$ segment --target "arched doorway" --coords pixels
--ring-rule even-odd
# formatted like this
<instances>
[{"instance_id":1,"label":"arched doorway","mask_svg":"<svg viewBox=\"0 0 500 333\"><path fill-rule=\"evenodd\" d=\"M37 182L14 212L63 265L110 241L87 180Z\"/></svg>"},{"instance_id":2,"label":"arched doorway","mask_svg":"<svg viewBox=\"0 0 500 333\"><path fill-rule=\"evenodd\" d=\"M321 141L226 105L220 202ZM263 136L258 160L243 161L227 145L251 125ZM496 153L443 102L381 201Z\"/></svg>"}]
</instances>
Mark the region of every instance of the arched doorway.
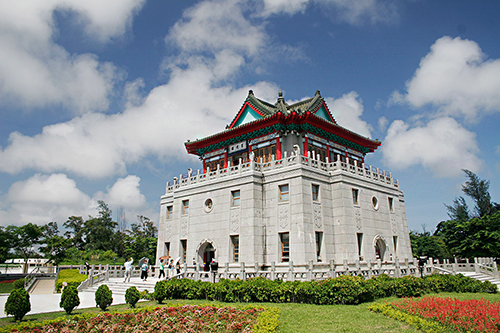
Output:
<instances>
[{"instance_id":1,"label":"arched doorway","mask_svg":"<svg viewBox=\"0 0 500 333\"><path fill-rule=\"evenodd\" d=\"M198 252L198 262L202 263L204 272L205 271L209 271L210 269L209 263L215 258L215 253L216 249L214 245L213 241L208 240L204 240L199 247Z\"/></svg>"},{"instance_id":2,"label":"arched doorway","mask_svg":"<svg viewBox=\"0 0 500 333\"><path fill-rule=\"evenodd\" d=\"M375 255L375 259L377 260L379 259L382 261L384 261L385 254L387 247L385 240L380 236L376 236L374 240Z\"/></svg>"}]
</instances>

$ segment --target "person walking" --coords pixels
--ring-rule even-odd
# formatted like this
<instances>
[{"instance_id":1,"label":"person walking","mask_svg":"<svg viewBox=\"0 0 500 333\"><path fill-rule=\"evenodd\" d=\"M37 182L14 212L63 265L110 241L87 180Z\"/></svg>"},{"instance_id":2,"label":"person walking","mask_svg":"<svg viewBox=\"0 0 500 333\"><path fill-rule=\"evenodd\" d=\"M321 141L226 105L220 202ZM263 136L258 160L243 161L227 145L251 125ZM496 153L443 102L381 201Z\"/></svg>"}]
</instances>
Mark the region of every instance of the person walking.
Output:
<instances>
[{"instance_id":1,"label":"person walking","mask_svg":"<svg viewBox=\"0 0 500 333\"><path fill-rule=\"evenodd\" d=\"M141 267L141 280L146 281L147 281L148 271L148 264L149 260L147 258L143 263Z\"/></svg>"},{"instance_id":2,"label":"person walking","mask_svg":"<svg viewBox=\"0 0 500 333\"><path fill-rule=\"evenodd\" d=\"M166 278L165 273L164 261L162 258L160 261L160 269L158 278L161 279L163 275L164 278Z\"/></svg>"},{"instance_id":3,"label":"person walking","mask_svg":"<svg viewBox=\"0 0 500 333\"><path fill-rule=\"evenodd\" d=\"M124 263L125 271L125 276L124 283L126 283L130 282L130 280L132 273L132 268L133 258L130 258L129 260Z\"/></svg>"}]
</instances>

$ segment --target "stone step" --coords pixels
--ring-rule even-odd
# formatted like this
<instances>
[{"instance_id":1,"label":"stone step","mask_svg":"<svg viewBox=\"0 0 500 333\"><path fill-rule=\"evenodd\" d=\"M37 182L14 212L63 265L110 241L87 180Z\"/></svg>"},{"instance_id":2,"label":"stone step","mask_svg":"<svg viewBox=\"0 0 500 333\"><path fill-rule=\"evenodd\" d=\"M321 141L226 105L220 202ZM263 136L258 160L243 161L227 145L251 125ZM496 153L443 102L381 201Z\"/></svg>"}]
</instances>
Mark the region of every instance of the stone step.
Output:
<instances>
[{"instance_id":1,"label":"stone step","mask_svg":"<svg viewBox=\"0 0 500 333\"><path fill-rule=\"evenodd\" d=\"M465 276L470 277L483 282L486 281L488 281L499 286L499 290L500 288L500 279L496 278L493 277L485 274L472 272L461 272L460 274L464 275Z\"/></svg>"},{"instance_id":2,"label":"stone step","mask_svg":"<svg viewBox=\"0 0 500 333\"><path fill-rule=\"evenodd\" d=\"M82 291L89 292L94 292L98 289L101 284L106 284L113 293L117 295L125 295L127 289L131 287L131 286L135 286L140 292L146 290L150 293L154 293L154 288L158 279L156 279L149 281L136 281L130 280L132 282L124 283L122 279L111 279L108 281L104 281L96 284L91 287L86 288Z\"/></svg>"}]
</instances>

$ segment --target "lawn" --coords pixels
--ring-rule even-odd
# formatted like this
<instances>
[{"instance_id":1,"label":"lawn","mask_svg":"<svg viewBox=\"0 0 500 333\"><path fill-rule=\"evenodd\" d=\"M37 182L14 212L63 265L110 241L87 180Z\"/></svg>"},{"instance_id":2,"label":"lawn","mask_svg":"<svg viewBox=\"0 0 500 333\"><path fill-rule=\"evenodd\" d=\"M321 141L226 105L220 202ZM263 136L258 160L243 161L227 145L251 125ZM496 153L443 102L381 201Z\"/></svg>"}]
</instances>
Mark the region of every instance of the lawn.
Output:
<instances>
[{"instance_id":1,"label":"lawn","mask_svg":"<svg viewBox=\"0 0 500 333\"><path fill-rule=\"evenodd\" d=\"M254 307L270 306L279 308L281 312L280 319L280 324L277 332L305 332L309 333L320 332L353 332L357 333L364 332L420 332L409 325L370 311L366 308L373 303L366 303L358 305L319 305L287 303L283 304L261 303L252 303ZM463 299L478 299L482 298L492 301L500 301L500 294L441 293L430 295ZM26 316L23 321L41 321L66 316L65 311L51 313L31 315ZM169 301L160 306L179 304L212 305L238 306L238 303L228 303L201 301L197 300L189 301ZM72 312L78 315L85 312L96 313L101 313L101 309L95 308L79 309ZM130 307L127 305L111 306L107 312L119 312ZM12 318L0 318L0 327L14 323ZM136 307L158 306L157 302L139 302ZM376 300L376 302L392 302L398 298L393 297ZM239 303L244 306L248 303Z\"/></svg>"},{"instance_id":2,"label":"lawn","mask_svg":"<svg viewBox=\"0 0 500 333\"><path fill-rule=\"evenodd\" d=\"M13 282L4 282L0 283L0 294L9 294L13 289Z\"/></svg>"}]
</instances>

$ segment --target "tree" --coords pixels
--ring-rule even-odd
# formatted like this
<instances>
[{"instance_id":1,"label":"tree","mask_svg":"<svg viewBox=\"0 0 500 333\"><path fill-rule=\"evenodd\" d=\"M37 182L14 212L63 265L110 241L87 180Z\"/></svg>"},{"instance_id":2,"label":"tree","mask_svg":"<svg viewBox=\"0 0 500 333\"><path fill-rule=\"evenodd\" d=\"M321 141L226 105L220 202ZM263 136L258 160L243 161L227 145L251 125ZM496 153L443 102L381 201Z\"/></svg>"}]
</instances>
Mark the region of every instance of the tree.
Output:
<instances>
[{"instance_id":1,"label":"tree","mask_svg":"<svg viewBox=\"0 0 500 333\"><path fill-rule=\"evenodd\" d=\"M72 244L76 249L80 250L84 250L85 242L83 238L85 233L84 232L84 219L80 216L70 216L67 221L63 224L66 229L68 229L65 234L65 237L71 239Z\"/></svg>"},{"instance_id":2,"label":"tree","mask_svg":"<svg viewBox=\"0 0 500 333\"><path fill-rule=\"evenodd\" d=\"M49 222L49 223L41 227L42 231L42 237L41 244L45 244L45 246L41 246L40 250L46 257L57 265L65 258L67 249L71 246L72 240L61 236L60 237L57 222Z\"/></svg>"},{"instance_id":3,"label":"tree","mask_svg":"<svg viewBox=\"0 0 500 333\"><path fill-rule=\"evenodd\" d=\"M98 201L99 207L99 217L92 217L85 221L84 226L84 231L86 243L85 248L87 250L108 250L113 249L115 229L117 226L117 222L112 221L112 212L104 201L100 200Z\"/></svg>"},{"instance_id":4,"label":"tree","mask_svg":"<svg viewBox=\"0 0 500 333\"><path fill-rule=\"evenodd\" d=\"M0 227L0 263L3 263L8 258L8 254L11 247L12 247L11 242L11 237L10 233L1 226Z\"/></svg>"},{"instance_id":5,"label":"tree","mask_svg":"<svg viewBox=\"0 0 500 333\"><path fill-rule=\"evenodd\" d=\"M18 289L14 289L10 294L5 304L5 310L4 310L7 315L13 315L15 320L16 321L20 321L25 315L27 313L31 310L30 298L28 293L23 287Z\"/></svg>"},{"instance_id":6,"label":"tree","mask_svg":"<svg viewBox=\"0 0 500 333\"><path fill-rule=\"evenodd\" d=\"M104 312L108 306L112 304L113 300L112 296L112 292L107 285L103 284L97 288L95 295L96 306L99 306Z\"/></svg>"},{"instance_id":7,"label":"tree","mask_svg":"<svg viewBox=\"0 0 500 333\"><path fill-rule=\"evenodd\" d=\"M449 216L451 220L458 221L466 221L470 219L470 215L468 207L464 197L460 196L459 197L454 199L453 204L453 205L445 205L448 211L448 216Z\"/></svg>"},{"instance_id":8,"label":"tree","mask_svg":"<svg viewBox=\"0 0 500 333\"><path fill-rule=\"evenodd\" d=\"M474 211L477 217L481 217L492 214L494 211L495 204L491 202L491 197L489 191L489 186L490 182L485 180L480 179L476 174L471 171L464 169L463 171L467 174L468 179L462 187L462 191L468 196L474 200L475 204Z\"/></svg>"},{"instance_id":9,"label":"tree","mask_svg":"<svg viewBox=\"0 0 500 333\"><path fill-rule=\"evenodd\" d=\"M64 287L62 293L60 303L60 307L64 309L68 315L71 314L72 310L80 304L80 299L79 299L77 287L73 285L66 285L68 286Z\"/></svg>"},{"instance_id":10,"label":"tree","mask_svg":"<svg viewBox=\"0 0 500 333\"><path fill-rule=\"evenodd\" d=\"M491 197L489 193L489 181L480 179L477 175L468 170L463 170L468 179L462 186L462 191L475 202L474 214L470 214L465 200L462 196L455 199L452 206L445 205L447 209L450 220L438 223L434 236L442 237L450 252L456 256L472 258L476 257L491 256L495 257L499 255L498 249L500 245L500 214L499 205L491 201Z\"/></svg>"},{"instance_id":11,"label":"tree","mask_svg":"<svg viewBox=\"0 0 500 333\"><path fill-rule=\"evenodd\" d=\"M139 301L140 297L140 293L136 287L134 286L130 286L126 291L125 297L126 303L130 305L130 307L134 308L136 303Z\"/></svg>"},{"instance_id":12,"label":"tree","mask_svg":"<svg viewBox=\"0 0 500 333\"><path fill-rule=\"evenodd\" d=\"M131 224L131 230L127 231L126 244L127 249L126 250L127 257L139 258L146 257L154 262L156 253L157 239L157 229L154 224L148 217L142 216L138 216L139 222Z\"/></svg>"},{"instance_id":13,"label":"tree","mask_svg":"<svg viewBox=\"0 0 500 333\"><path fill-rule=\"evenodd\" d=\"M34 248L34 246L40 243L40 239L42 235L42 229L36 224L29 223L20 227L12 225L9 226L5 229L11 234L11 245L16 255L22 257L25 261L24 273L27 273L27 262L30 257L34 257L38 255Z\"/></svg>"},{"instance_id":14,"label":"tree","mask_svg":"<svg viewBox=\"0 0 500 333\"><path fill-rule=\"evenodd\" d=\"M426 256L438 259L442 259L451 257L446 245L442 237L431 235L424 227L424 232L420 233L415 231L410 231L410 239L412 247L412 252L415 257Z\"/></svg>"}]
</instances>

